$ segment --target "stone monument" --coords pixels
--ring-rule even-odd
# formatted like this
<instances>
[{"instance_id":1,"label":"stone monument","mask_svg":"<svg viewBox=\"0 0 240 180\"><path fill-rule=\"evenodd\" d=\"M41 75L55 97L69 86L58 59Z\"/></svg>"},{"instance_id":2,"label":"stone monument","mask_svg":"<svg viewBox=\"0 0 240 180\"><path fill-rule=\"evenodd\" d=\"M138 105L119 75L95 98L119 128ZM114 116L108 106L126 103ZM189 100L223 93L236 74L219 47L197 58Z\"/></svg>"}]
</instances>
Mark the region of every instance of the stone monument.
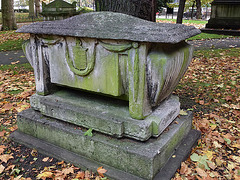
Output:
<instances>
[{"instance_id":1,"label":"stone monument","mask_svg":"<svg viewBox=\"0 0 240 180\"><path fill-rule=\"evenodd\" d=\"M67 1L60 0L56 0L52 2L48 4L47 4L44 2L42 2L42 11L41 15L43 15L46 20L56 20L65 19L78 14L78 12L76 12L76 4L75 0L72 4L65 2Z\"/></svg>"},{"instance_id":2,"label":"stone monument","mask_svg":"<svg viewBox=\"0 0 240 180\"><path fill-rule=\"evenodd\" d=\"M75 16L68 19L52 22L46 22L36 23L22 27L17 32L30 33L30 40L23 45L26 56L34 69L36 84L36 94L31 97L31 108L18 114L18 131L11 135L14 139L31 147L36 146L40 151L84 167L94 169L101 164L108 170L107 175L116 179L149 179L172 176L199 136L197 131L191 130L192 122L192 116L190 112L185 116L179 116L180 106L178 97L171 95L174 89L185 72L192 58L193 48L184 40L201 32L197 28L180 24L161 24L148 21L120 13L106 12L96 12ZM93 137L86 136L88 131L93 131ZM173 153L177 154L177 159L171 160ZM166 166L173 160L173 165Z\"/></svg>"},{"instance_id":3,"label":"stone monument","mask_svg":"<svg viewBox=\"0 0 240 180\"><path fill-rule=\"evenodd\" d=\"M240 6L240 0L214 0L211 5L211 16L207 24L206 23L206 28L221 29L236 29L234 30L240 29L240 10L239 12Z\"/></svg>"}]
</instances>

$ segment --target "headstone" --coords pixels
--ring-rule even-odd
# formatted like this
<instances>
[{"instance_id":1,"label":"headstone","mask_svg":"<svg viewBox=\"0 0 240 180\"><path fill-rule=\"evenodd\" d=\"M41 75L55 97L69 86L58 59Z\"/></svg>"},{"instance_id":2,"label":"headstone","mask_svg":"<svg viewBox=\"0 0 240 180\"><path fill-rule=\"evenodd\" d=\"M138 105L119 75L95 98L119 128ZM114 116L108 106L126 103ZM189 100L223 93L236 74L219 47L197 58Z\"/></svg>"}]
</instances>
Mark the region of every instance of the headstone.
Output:
<instances>
[{"instance_id":1,"label":"headstone","mask_svg":"<svg viewBox=\"0 0 240 180\"><path fill-rule=\"evenodd\" d=\"M76 11L76 4L75 0L72 4L65 2L67 1L61 0L56 0L52 2L48 4L47 4L44 2L42 2L42 11L41 15L43 15L46 20L54 20L65 19L78 14Z\"/></svg>"},{"instance_id":2,"label":"headstone","mask_svg":"<svg viewBox=\"0 0 240 180\"><path fill-rule=\"evenodd\" d=\"M153 179L166 165L168 160L186 137L190 138L190 142L196 142L197 135L191 136L192 117L190 112L185 116L179 116L180 106L178 97L171 94L188 67L192 57L193 48L184 40L201 32L197 28L180 24L163 24L146 21L135 17L119 13L107 12L96 12L84 14L60 21L35 23L21 28L18 32L31 34L30 40L23 45L26 56L34 69L36 84L36 94L31 97L31 109L24 111L18 115L18 130L13 137L24 144L33 145L34 141L24 140L18 137L28 137L37 141L45 142L76 154L83 159L79 165L87 167L86 159L99 164L105 164L110 170L108 176L118 179L123 178L117 174L121 172L129 178L146 179ZM83 136L87 129L93 130L93 137ZM184 157L181 153L179 160L176 164L180 164ZM188 148L189 152L194 143L190 144ZM59 157L56 153L52 153L53 156ZM51 154L49 149L46 153Z\"/></svg>"},{"instance_id":3,"label":"headstone","mask_svg":"<svg viewBox=\"0 0 240 180\"><path fill-rule=\"evenodd\" d=\"M240 29L240 10L239 12L240 6L240 0L214 0L211 5L211 16L207 24L206 23L206 28L221 29L233 29L237 30Z\"/></svg>"}]
</instances>

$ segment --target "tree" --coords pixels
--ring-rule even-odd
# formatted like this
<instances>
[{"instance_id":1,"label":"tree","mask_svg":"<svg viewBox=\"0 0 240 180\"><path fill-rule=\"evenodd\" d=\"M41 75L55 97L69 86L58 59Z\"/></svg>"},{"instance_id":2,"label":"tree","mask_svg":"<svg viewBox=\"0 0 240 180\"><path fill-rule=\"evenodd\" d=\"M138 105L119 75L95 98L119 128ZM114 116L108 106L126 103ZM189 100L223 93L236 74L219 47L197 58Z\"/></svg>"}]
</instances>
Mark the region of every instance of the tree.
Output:
<instances>
[{"instance_id":1,"label":"tree","mask_svg":"<svg viewBox=\"0 0 240 180\"><path fill-rule=\"evenodd\" d=\"M35 0L35 15L37 18L40 12L40 0Z\"/></svg>"},{"instance_id":2,"label":"tree","mask_svg":"<svg viewBox=\"0 0 240 180\"><path fill-rule=\"evenodd\" d=\"M201 7L201 0L196 0L196 4L197 10L196 17L197 19L201 19L202 18Z\"/></svg>"},{"instance_id":3,"label":"tree","mask_svg":"<svg viewBox=\"0 0 240 180\"><path fill-rule=\"evenodd\" d=\"M186 0L180 0L179 2L179 6L178 10L177 19L176 23L182 24L182 22L184 10Z\"/></svg>"},{"instance_id":4,"label":"tree","mask_svg":"<svg viewBox=\"0 0 240 180\"><path fill-rule=\"evenodd\" d=\"M157 0L157 11L160 12L162 11L163 7L168 7L167 4L172 2L172 0Z\"/></svg>"},{"instance_id":5,"label":"tree","mask_svg":"<svg viewBox=\"0 0 240 180\"><path fill-rule=\"evenodd\" d=\"M35 16L34 13L34 0L29 0L29 17L32 18Z\"/></svg>"},{"instance_id":6,"label":"tree","mask_svg":"<svg viewBox=\"0 0 240 180\"><path fill-rule=\"evenodd\" d=\"M14 1L12 0L1 0L2 12L2 26L1 30L4 31L9 30L13 30L17 29L17 27L14 11L14 5L13 7Z\"/></svg>"},{"instance_id":7,"label":"tree","mask_svg":"<svg viewBox=\"0 0 240 180\"><path fill-rule=\"evenodd\" d=\"M96 11L108 11L119 12L123 13L137 17L147 20L152 21L156 21L156 8L157 8L156 4L156 0L95 0L95 3Z\"/></svg>"}]
</instances>

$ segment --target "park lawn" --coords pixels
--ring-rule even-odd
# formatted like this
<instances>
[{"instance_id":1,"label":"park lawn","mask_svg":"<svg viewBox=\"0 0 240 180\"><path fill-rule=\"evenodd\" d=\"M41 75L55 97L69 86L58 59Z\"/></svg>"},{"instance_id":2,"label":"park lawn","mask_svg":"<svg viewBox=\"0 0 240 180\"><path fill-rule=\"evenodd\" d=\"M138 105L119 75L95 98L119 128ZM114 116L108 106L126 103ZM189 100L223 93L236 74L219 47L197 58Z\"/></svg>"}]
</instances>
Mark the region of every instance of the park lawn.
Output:
<instances>
[{"instance_id":1,"label":"park lawn","mask_svg":"<svg viewBox=\"0 0 240 180\"><path fill-rule=\"evenodd\" d=\"M34 19L34 23L36 21L43 21L43 17L39 16L40 17L36 18L33 19L29 17L29 13L19 13L15 12L15 16L16 20L17 23L28 22L33 22ZM0 11L0 24L2 24L2 14Z\"/></svg>"},{"instance_id":2,"label":"park lawn","mask_svg":"<svg viewBox=\"0 0 240 180\"><path fill-rule=\"evenodd\" d=\"M193 128L202 131L202 139L198 141L198 145L192 150L190 158L182 163L180 170L176 174L174 180L185 179L240 179L240 100L240 81L239 77L240 71L239 67L240 55L239 57L240 48L230 48L232 49L204 50L195 51L192 61L187 71L174 92L180 97L181 105L182 109L194 112L193 123ZM16 120L17 113L30 107L29 102L29 98L35 91L34 76L33 69L28 64L18 65L6 65L0 66L0 88L2 92L0 95L0 138L1 142L0 151L0 159L5 157L5 161L1 162L0 167L1 171L0 178L5 179L21 177L25 179L28 177L36 180L36 176L51 179L55 176L64 177L67 179L86 178L89 174L93 175L91 180L96 178L97 174L92 174L88 171L85 171L65 162L62 162L50 157L45 156L39 153L34 149L30 149L10 141L9 136L13 131L17 129ZM67 174L63 172L72 172Z\"/></svg>"},{"instance_id":3,"label":"park lawn","mask_svg":"<svg viewBox=\"0 0 240 180\"><path fill-rule=\"evenodd\" d=\"M17 50L23 49L22 48L22 44L25 40L29 39L29 34L25 33L17 33L14 31L0 31L0 51Z\"/></svg>"},{"instance_id":4,"label":"park lawn","mask_svg":"<svg viewBox=\"0 0 240 180\"><path fill-rule=\"evenodd\" d=\"M187 20L183 19L183 23L190 24L204 24L204 25L209 21L201 20ZM176 23L176 19L171 19L161 18L157 18L156 17L157 21L161 21L170 22Z\"/></svg>"}]
</instances>

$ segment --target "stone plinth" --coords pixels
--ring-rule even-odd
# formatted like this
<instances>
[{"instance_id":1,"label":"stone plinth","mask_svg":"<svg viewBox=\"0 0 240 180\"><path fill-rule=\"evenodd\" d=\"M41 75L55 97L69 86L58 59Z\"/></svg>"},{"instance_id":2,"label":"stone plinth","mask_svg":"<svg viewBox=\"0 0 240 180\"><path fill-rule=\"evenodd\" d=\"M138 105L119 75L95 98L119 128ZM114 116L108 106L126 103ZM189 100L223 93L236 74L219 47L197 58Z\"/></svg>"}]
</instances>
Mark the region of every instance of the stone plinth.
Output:
<instances>
[{"instance_id":1,"label":"stone plinth","mask_svg":"<svg viewBox=\"0 0 240 180\"><path fill-rule=\"evenodd\" d=\"M240 6L240 0L214 0L211 5L211 16L207 24L206 23L206 28L221 29L240 29L240 10L239 12Z\"/></svg>"},{"instance_id":2,"label":"stone plinth","mask_svg":"<svg viewBox=\"0 0 240 180\"><path fill-rule=\"evenodd\" d=\"M18 32L31 33L30 40L23 45L26 56L34 69L36 84L36 94L31 97L31 109L18 114L18 130L13 137L26 145L38 147L36 141L43 145L39 149L47 146L56 149L62 149L83 158L83 167L89 166L89 160L93 163L102 164L114 170L118 175L108 174L113 178L122 179L119 171L126 175L127 179L151 179L165 173L167 169L173 169L166 177L171 177L187 154L198 137L197 133L191 138L192 117L190 113L186 116L179 116L180 107L179 98L171 94L184 74L192 58L193 48L185 42L185 39L200 33L195 27L178 24L166 24L154 23L120 13L106 12L96 12L77 16L60 21L35 23L21 28ZM178 147L184 147L185 143L184 138L191 139L189 146L184 148L184 154L177 158L176 165L167 165L169 160ZM88 129L93 129L93 137L87 137L83 134ZM73 158L67 159L68 155L64 154L63 158L73 162ZM54 153L48 153L55 157L62 158ZM25 141L17 136L27 137Z\"/></svg>"}]
</instances>

